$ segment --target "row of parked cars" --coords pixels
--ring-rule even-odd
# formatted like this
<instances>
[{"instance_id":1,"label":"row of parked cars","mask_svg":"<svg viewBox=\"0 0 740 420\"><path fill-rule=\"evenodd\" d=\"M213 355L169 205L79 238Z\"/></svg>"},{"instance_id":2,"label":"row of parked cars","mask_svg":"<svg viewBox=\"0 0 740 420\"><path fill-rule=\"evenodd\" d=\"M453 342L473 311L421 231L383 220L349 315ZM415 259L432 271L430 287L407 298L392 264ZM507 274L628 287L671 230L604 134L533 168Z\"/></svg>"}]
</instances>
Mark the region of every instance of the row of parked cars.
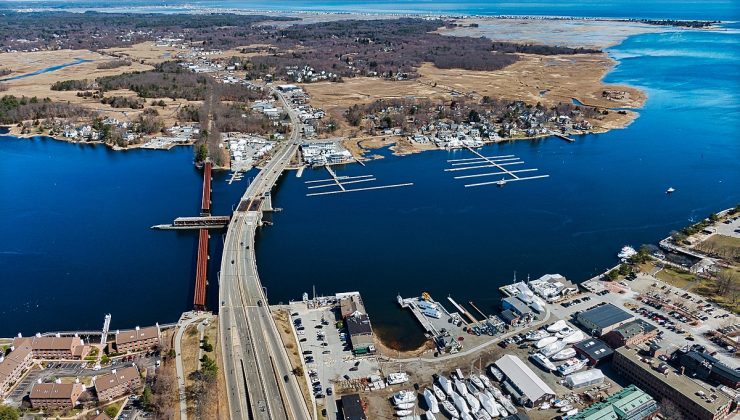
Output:
<instances>
[{"instance_id":1,"label":"row of parked cars","mask_svg":"<svg viewBox=\"0 0 740 420\"><path fill-rule=\"evenodd\" d=\"M591 296L583 296L583 297L569 301L568 301L561 303L561 306L566 307L566 308L575 305L579 304L583 302L587 302L591 300Z\"/></svg>"}]
</instances>

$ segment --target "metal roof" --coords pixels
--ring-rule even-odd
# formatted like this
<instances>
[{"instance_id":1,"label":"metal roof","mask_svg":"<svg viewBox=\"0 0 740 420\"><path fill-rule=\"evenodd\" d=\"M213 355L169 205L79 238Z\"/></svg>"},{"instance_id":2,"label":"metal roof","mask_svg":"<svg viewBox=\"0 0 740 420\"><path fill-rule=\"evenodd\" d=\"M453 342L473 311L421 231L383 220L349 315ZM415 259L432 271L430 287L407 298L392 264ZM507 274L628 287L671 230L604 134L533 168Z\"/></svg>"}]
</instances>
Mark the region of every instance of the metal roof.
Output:
<instances>
[{"instance_id":1,"label":"metal roof","mask_svg":"<svg viewBox=\"0 0 740 420\"><path fill-rule=\"evenodd\" d=\"M536 401L545 395L556 395L554 391L528 367L525 364L522 360L515 356L511 355L505 355L495 362L496 367L501 370L509 381L516 385L530 401Z\"/></svg>"},{"instance_id":2,"label":"metal roof","mask_svg":"<svg viewBox=\"0 0 740 420\"><path fill-rule=\"evenodd\" d=\"M587 320L600 328L605 328L630 319L635 318L631 314L609 303L610 304L601 305L578 314L578 320L582 319Z\"/></svg>"},{"instance_id":3,"label":"metal roof","mask_svg":"<svg viewBox=\"0 0 740 420\"><path fill-rule=\"evenodd\" d=\"M599 360L603 358L607 357L613 354L613 350L609 347L602 341L598 339L593 338L589 338L580 342L579 342L573 346L575 349L580 351L586 354L591 358L595 360Z\"/></svg>"}]
</instances>

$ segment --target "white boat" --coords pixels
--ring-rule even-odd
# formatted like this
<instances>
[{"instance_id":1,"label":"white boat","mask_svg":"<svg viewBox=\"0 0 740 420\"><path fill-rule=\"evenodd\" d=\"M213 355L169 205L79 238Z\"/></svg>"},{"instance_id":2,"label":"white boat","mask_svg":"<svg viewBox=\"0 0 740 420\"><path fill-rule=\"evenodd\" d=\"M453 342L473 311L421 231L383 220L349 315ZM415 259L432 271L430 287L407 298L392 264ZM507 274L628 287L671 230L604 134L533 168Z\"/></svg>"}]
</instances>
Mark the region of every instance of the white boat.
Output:
<instances>
[{"instance_id":1,"label":"white boat","mask_svg":"<svg viewBox=\"0 0 740 420\"><path fill-rule=\"evenodd\" d=\"M447 397L443 390L436 384L432 384L432 389L438 401L442 401L446 399Z\"/></svg>"},{"instance_id":2,"label":"white boat","mask_svg":"<svg viewBox=\"0 0 740 420\"><path fill-rule=\"evenodd\" d=\"M413 409L416 404L414 403L416 402L407 402L409 403L405 403L397 404L395 408L399 410L404 410Z\"/></svg>"},{"instance_id":3,"label":"white boat","mask_svg":"<svg viewBox=\"0 0 740 420\"><path fill-rule=\"evenodd\" d=\"M411 415L413 412L410 410L398 410L394 413L399 417L402 417Z\"/></svg>"},{"instance_id":4,"label":"white boat","mask_svg":"<svg viewBox=\"0 0 740 420\"><path fill-rule=\"evenodd\" d=\"M617 256L622 260L625 260L637 254L637 253L633 247L629 246L624 246L620 251Z\"/></svg>"},{"instance_id":5,"label":"white boat","mask_svg":"<svg viewBox=\"0 0 740 420\"><path fill-rule=\"evenodd\" d=\"M423 395L428 409L433 413L439 413L439 407L438 402L433 392L429 388L425 388Z\"/></svg>"},{"instance_id":6,"label":"white boat","mask_svg":"<svg viewBox=\"0 0 740 420\"><path fill-rule=\"evenodd\" d=\"M472 412L475 412L481 409L480 403L474 394L468 393L465 397L466 400Z\"/></svg>"},{"instance_id":7,"label":"white boat","mask_svg":"<svg viewBox=\"0 0 740 420\"><path fill-rule=\"evenodd\" d=\"M454 379L454 387L457 392L462 396L466 396L468 393L467 387L464 382L463 382L459 379L455 378L457 379Z\"/></svg>"},{"instance_id":8,"label":"white boat","mask_svg":"<svg viewBox=\"0 0 740 420\"><path fill-rule=\"evenodd\" d=\"M569 403L565 400L555 399L553 403L553 406L558 409L568 404Z\"/></svg>"},{"instance_id":9,"label":"white boat","mask_svg":"<svg viewBox=\"0 0 740 420\"><path fill-rule=\"evenodd\" d=\"M565 376L584 368L587 364L587 360L580 359L576 358L571 358L557 368L558 373Z\"/></svg>"},{"instance_id":10,"label":"white boat","mask_svg":"<svg viewBox=\"0 0 740 420\"><path fill-rule=\"evenodd\" d=\"M570 404L569 404L567 404L560 408L560 412L564 412L563 413L567 412L574 409L573 408Z\"/></svg>"},{"instance_id":11,"label":"white boat","mask_svg":"<svg viewBox=\"0 0 740 420\"><path fill-rule=\"evenodd\" d=\"M478 420L491 420L492 418L485 410L481 408L476 412L474 414L474 418Z\"/></svg>"},{"instance_id":12,"label":"white boat","mask_svg":"<svg viewBox=\"0 0 740 420\"><path fill-rule=\"evenodd\" d=\"M563 320L559 320L547 327L547 331L551 333L555 333L567 327L567 323Z\"/></svg>"},{"instance_id":13,"label":"white boat","mask_svg":"<svg viewBox=\"0 0 740 420\"><path fill-rule=\"evenodd\" d=\"M514 416L517 412L516 408L512 402L508 397L504 396L499 402L500 402L508 413Z\"/></svg>"},{"instance_id":14,"label":"white boat","mask_svg":"<svg viewBox=\"0 0 740 420\"><path fill-rule=\"evenodd\" d=\"M496 387L493 387L491 391L496 400L499 400L504 397L503 393Z\"/></svg>"},{"instance_id":15,"label":"white boat","mask_svg":"<svg viewBox=\"0 0 740 420\"><path fill-rule=\"evenodd\" d=\"M454 405L460 413L461 414L469 412L469 408L465 400L466 399L456 392L453 392L452 396L451 394L452 401Z\"/></svg>"},{"instance_id":16,"label":"white boat","mask_svg":"<svg viewBox=\"0 0 740 420\"><path fill-rule=\"evenodd\" d=\"M478 374L479 378L483 384L484 386L484 388L488 389L492 387L493 386L489 378L486 376L482 374Z\"/></svg>"},{"instance_id":17,"label":"white boat","mask_svg":"<svg viewBox=\"0 0 740 420\"><path fill-rule=\"evenodd\" d=\"M536 311L540 313L544 311L544 302L541 298L535 297L531 303L530 302L530 306Z\"/></svg>"},{"instance_id":18,"label":"white boat","mask_svg":"<svg viewBox=\"0 0 740 420\"><path fill-rule=\"evenodd\" d=\"M457 409L455 407L452 402L446 400L442 400L444 401L441 401L441 406L444 411L452 418L456 418L459 417L459 413Z\"/></svg>"},{"instance_id":19,"label":"white boat","mask_svg":"<svg viewBox=\"0 0 740 420\"><path fill-rule=\"evenodd\" d=\"M567 327L561 330L554 335L558 338L563 338L570 335L574 333L575 331L572 327L568 326Z\"/></svg>"},{"instance_id":20,"label":"white boat","mask_svg":"<svg viewBox=\"0 0 740 420\"><path fill-rule=\"evenodd\" d=\"M489 366L489 370L492 376L499 382L503 380L503 373L497 368L493 365Z\"/></svg>"},{"instance_id":21,"label":"white boat","mask_svg":"<svg viewBox=\"0 0 740 420\"><path fill-rule=\"evenodd\" d=\"M530 341L537 341L550 336L551 334L545 330L540 329L540 330L529 331L525 336L525 340Z\"/></svg>"},{"instance_id":22,"label":"white boat","mask_svg":"<svg viewBox=\"0 0 740 420\"><path fill-rule=\"evenodd\" d=\"M494 404L494 398L484 393L479 393L477 396L481 403L482 409L486 411L490 416L495 417L499 417L499 412Z\"/></svg>"},{"instance_id":23,"label":"white boat","mask_svg":"<svg viewBox=\"0 0 740 420\"><path fill-rule=\"evenodd\" d=\"M566 343L562 341L557 341L553 343L540 350L540 352L543 356L548 357L549 357L562 350L566 347Z\"/></svg>"},{"instance_id":24,"label":"white boat","mask_svg":"<svg viewBox=\"0 0 740 420\"><path fill-rule=\"evenodd\" d=\"M469 393L474 394L480 390L474 385L473 385L472 381L468 380L466 380L465 383Z\"/></svg>"},{"instance_id":25,"label":"white boat","mask_svg":"<svg viewBox=\"0 0 740 420\"><path fill-rule=\"evenodd\" d=\"M580 331L575 331L575 332L571 334L564 338L563 337L563 341L567 344L573 344L581 341L585 339L586 337L584 333Z\"/></svg>"},{"instance_id":26,"label":"white boat","mask_svg":"<svg viewBox=\"0 0 740 420\"><path fill-rule=\"evenodd\" d=\"M503 417L507 417L509 413L508 414L507 410L501 403L494 400L493 403L495 409L499 412L499 416Z\"/></svg>"},{"instance_id":27,"label":"white boat","mask_svg":"<svg viewBox=\"0 0 740 420\"><path fill-rule=\"evenodd\" d=\"M556 366L551 362L544 356L541 354L538 353L530 355L530 358L537 364L543 368L548 372L552 371L556 369Z\"/></svg>"},{"instance_id":28,"label":"white boat","mask_svg":"<svg viewBox=\"0 0 740 420\"><path fill-rule=\"evenodd\" d=\"M407 403L416 402L416 396L414 392L410 391L401 390L393 395L393 399L394 405L397 405Z\"/></svg>"},{"instance_id":29,"label":"white boat","mask_svg":"<svg viewBox=\"0 0 740 420\"><path fill-rule=\"evenodd\" d=\"M438 379L438 383L439 383L441 389L449 396L451 396L453 392L453 388L452 384L448 378L443 375L440 375Z\"/></svg>"},{"instance_id":30,"label":"white boat","mask_svg":"<svg viewBox=\"0 0 740 420\"><path fill-rule=\"evenodd\" d=\"M576 354L576 350L571 347L568 347L556 353L552 356L551 357L552 360L557 361L569 359L575 356Z\"/></svg>"},{"instance_id":31,"label":"white boat","mask_svg":"<svg viewBox=\"0 0 740 420\"><path fill-rule=\"evenodd\" d=\"M670 194L676 191L675 190L673 187L669 187L666 191L667 194Z\"/></svg>"},{"instance_id":32,"label":"white boat","mask_svg":"<svg viewBox=\"0 0 740 420\"><path fill-rule=\"evenodd\" d=\"M549 336L551 337L546 337L539 340L535 345L536 348L539 349L546 347L549 345L558 341L558 338L554 336Z\"/></svg>"},{"instance_id":33,"label":"white boat","mask_svg":"<svg viewBox=\"0 0 740 420\"><path fill-rule=\"evenodd\" d=\"M551 404L549 402L545 401L546 402L543 402L539 408L541 410L547 410L551 408Z\"/></svg>"},{"instance_id":34,"label":"white boat","mask_svg":"<svg viewBox=\"0 0 740 420\"><path fill-rule=\"evenodd\" d=\"M473 384L476 387L480 390L484 390L485 386L478 375L472 374L470 376L470 380Z\"/></svg>"},{"instance_id":35,"label":"white boat","mask_svg":"<svg viewBox=\"0 0 740 420\"><path fill-rule=\"evenodd\" d=\"M396 373L391 373L387 375L386 381L388 385L392 385L399 384L406 382L409 380L408 375L404 372L394 372Z\"/></svg>"},{"instance_id":36,"label":"white boat","mask_svg":"<svg viewBox=\"0 0 740 420\"><path fill-rule=\"evenodd\" d=\"M425 419L428 420L436 420L436 416L431 412L430 411L426 411L425 414Z\"/></svg>"}]
</instances>

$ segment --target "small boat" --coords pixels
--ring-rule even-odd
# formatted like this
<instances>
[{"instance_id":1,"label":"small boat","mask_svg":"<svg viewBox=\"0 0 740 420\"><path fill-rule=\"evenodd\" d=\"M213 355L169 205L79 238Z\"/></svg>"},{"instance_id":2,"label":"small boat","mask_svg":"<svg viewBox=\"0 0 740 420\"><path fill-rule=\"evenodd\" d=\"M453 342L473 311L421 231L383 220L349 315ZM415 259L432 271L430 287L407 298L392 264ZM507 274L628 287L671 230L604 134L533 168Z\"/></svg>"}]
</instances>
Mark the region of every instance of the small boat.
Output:
<instances>
[{"instance_id":1,"label":"small boat","mask_svg":"<svg viewBox=\"0 0 740 420\"><path fill-rule=\"evenodd\" d=\"M478 375L472 374L470 376L470 380L474 386L478 388L480 390L484 390L485 386Z\"/></svg>"},{"instance_id":2,"label":"small boat","mask_svg":"<svg viewBox=\"0 0 740 420\"><path fill-rule=\"evenodd\" d=\"M507 182L505 178L500 179L502 180L496 181L496 185L500 187L504 186L506 183Z\"/></svg>"},{"instance_id":3,"label":"small boat","mask_svg":"<svg viewBox=\"0 0 740 420\"><path fill-rule=\"evenodd\" d=\"M549 357L562 350L566 347L566 343L562 341L557 341L553 343L540 350L540 352L543 356L548 357Z\"/></svg>"},{"instance_id":4,"label":"small boat","mask_svg":"<svg viewBox=\"0 0 740 420\"><path fill-rule=\"evenodd\" d=\"M574 409L573 408L572 405L568 404L567 404L562 407L561 407L559 411L564 413Z\"/></svg>"},{"instance_id":5,"label":"small boat","mask_svg":"<svg viewBox=\"0 0 740 420\"><path fill-rule=\"evenodd\" d=\"M503 379L503 373L497 368L493 365L489 366L489 370L491 374L496 380L496 381L501 382Z\"/></svg>"},{"instance_id":6,"label":"small boat","mask_svg":"<svg viewBox=\"0 0 740 420\"><path fill-rule=\"evenodd\" d=\"M438 402L433 392L429 388L425 388L423 395L428 409L433 413L439 413L440 409L439 408Z\"/></svg>"},{"instance_id":7,"label":"small boat","mask_svg":"<svg viewBox=\"0 0 740 420\"><path fill-rule=\"evenodd\" d=\"M579 331L575 331L574 333L569 335L564 338L563 337L563 342L567 344L573 344L581 341L585 339L586 337L583 332Z\"/></svg>"},{"instance_id":8,"label":"small boat","mask_svg":"<svg viewBox=\"0 0 740 420\"><path fill-rule=\"evenodd\" d=\"M466 396L468 393L467 387L466 387L465 383L460 380L456 378L454 381L454 386L456 391L462 396Z\"/></svg>"},{"instance_id":9,"label":"small boat","mask_svg":"<svg viewBox=\"0 0 740 420\"><path fill-rule=\"evenodd\" d=\"M394 405L399 405L399 404L415 402L416 400L416 395L413 393L415 392L402 390L392 395L393 399Z\"/></svg>"},{"instance_id":10,"label":"small boat","mask_svg":"<svg viewBox=\"0 0 740 420\"><path fill-rule=\"evenodd\" d=\"M498 412L500 417L507 417L509 413L508 413L506 408L499 402L498 402L494 400L493 403L494 407Z\"/></svg>"},{"instance_id":11,"label":"small boat","mask_svg":"<svg viewBox=\"0 0 740 420\"><path fill-rule=\"evenodd\" d=\"M444 411L452 418L456 418L459 417L459 412L451 402L446 400L442 400L444 401L441 401L441 406Z\"/></svg>"},{"instance_id":12,"label":"small boat","mask_svg":"<svg viewBox=\"0 0 740 420\"><path fill-rule=\"evenodd\" d=\"M550 336L551 334L545 330L539 329L541 330L529 331L525 336L525 340L530 341L537 341Z\"/></svg>"},{"instance_id":13,"label":"small boat","mask_svg":"<svg viewBox=\"0 0 740 420\"><path fill-rule=\"evenodd\" d=\"M474 394L479 390L472 382L471 380L466 380L465 383L469 393Z\"/></svg>"},{"instance_id":14,"label":"small boat","mask_svg":"<svg viewBox=\"0 0 740 420\"><path fill-rule=\"evenodd\" d=\"M499 417L499 412L495 405L495 402L492 396L490 396L484 393L479 393L477 396L481 403L482 409L486 411L490 416L495 417Z\"/></svg>"},{"instance_id":15,"label":"small boat","mask_svg":"<svg viewBox=\"0 0 740 420\"><path fill-rule=\"evenodd\" d=\"M398 410L394 413L399 417L402 417L411 415L413 412L410 410Z\"/></svg>"},{"instance_id":16,"label":"small boat","mask_svg":"<svg viewBox=\"0 0 740 420\"><path fill-rule=\"evenodd\" d=\"M541 410L547 410L551 408L551 404L549 402L545 401L546 402L543 402L539 408Z\"/></svg>"},{"instance_id":17,"label":"small boat","mask_svg":"<svg viewBox=\"0 0 740 420\"><path fill-rule=\"evenodd\" d=\"M454 405L460 413L461 414L463 414L469 412L470 410L465 400L466 399L456 392L453 392L452 396L451 394L452 401Z\"/></svg>"},{"instance_id":18,"label":"small boat","mask_svg":"<svg viewBox=\"0 0 740 420\"><path fill-rule=\"evenodd\" d=\"M481 408L481 409L474 413L474 418L477 420L491 420L492 418L485 410Z\"/></svg>"},{"instance_id":19,"label":"small boat","mask_svg":"<svg viewBox=\"0 0 740 420\"><path fill-rule=\"evenodd\" d=\"M557 399L553 402L553 406L558 409L566 405L568 401L564 400Z\"/></svg>"},{"instance_id":20,"label":"small boat","mask_svg":"<svg viewBox=\"0 0 740 420\"><path fill-rule=\"evenodd\" d=\"M439 384L441 389L449 396L451 396L453 392L453 387L451 382L446 376L442 375L440 375L438 381Z\"/></svg>"},{"instance_id":21,"label":"small boat","mask_svg":"<svg viewBox=\"0 0 740 420\"><path fill-rule=\"evenodd\" d=\"M481 407L479 400L476 398L474 394L470 393L465 396L465 398L472 412L477 412Z\"/></svg>"},{"instance_id":22,"label":"small boat","mask_svg":"<svg viewBox=\"0 0 740 420\"><path fill-rule=\"evenodd\" d=\"M531 359L537 364L541 367L548 372L550 372L556 369L556 366L551 362L546 357L541 354L536 353L531 355L530 358Z\"/></svg>"},{"instance_id":23,"label":"small boat","mask_svg":"<svg viewBox=\"0 0 740 420\"><path fill-rule=\"evenodd\" d=\"M546 330L551 333L555 333L567 327L567 323L563 320L559 320L552 324L552 325L548 326Z\"/></svg>"},{"instance_id":24,"label":"small boat","mask_svg":"<svg viewBox=\"0 0 740 420\"><path fill-rule=\"evenodd\" d=\"M479 378L484 386L484 388L489 389L493 386L489 378L486 376L482 374L478 374Z\"/></svg>"},{"instance_id":25,"label":"small boat","mask_svg":"<svg viewBox=\"0 0 740 420\"><path fill-rule=\"evenodd\" d=\"M669 187L666 191L667 194L670 194L676 191L675 190L673 187Z\"/></svg>"},{"instance_id":26,"label":"small boat","mask_svg":"<svg viewBox=\"0 0 740 420\"><path fill-rule=\"evenodd\" d=\"M406 403L397 404L395 408L399 410L403 410L414 409L412 408L416 405L415 404L414 402L410 402Z\"/></svg>"},{"instance_id":27,"label":"small boat","mask_svg":"<svg viewBox=\"0 0 740 420\"><path fill-rule=\"evenodd\" d=\"M503 393L498 389L499 388L493 387L491 392L495 398L495 399L499 400L503 398L505 398L504 397Z\"/></svg>"},{"instance_id":28,"label":"small boat","mask_svg":"<svg viewBox=\"0 0 740 420\"><path fill-rule=\"evenodd\" d=\"M567 327L561 330L554 335L558 338L563 338L574 333L575 331L572 327L568 326Z\"/></svg>"},{"instance_id":29,"label":"small boat","mask_svg":"<svg viewBox=\"0 0 740 420\"><path fill-rule=\"evenodd\" d=\"M575 356L576 354L576 350L570 347L562 350L552 356L551 357L552 360L557 361L569 359Z\"/></svg>"},{"instance_id":30,"label":"small boat","mask_svg":"<svg viewBox=\"0 0 740 420\"><path fill-rule=\"evenodd\" d=\"M500 402L508 413L511 415L515 415L517 413L517 409L516 408L512 402L509 397L504 397Z\"/></svg>"},{"instance_id":31,"label":"small boat","mask_svg":"<svg viewBox=\"0 0 740 420\"><path fill-rule=\"evenodd\" d=\"M549 336L551 337L546 337L539 340L535 345L536 349L541 349L546 347L558 341L558 338L554 336Z\"/></svg>"},{"instance_id":32,"label":"small boat","mask_svg":"<svg viewBox=\"0 0 740 420\"><path fill-rule=\"evenodd\" d=\"M565 376L584 368L587 364L587 360L584 360L576 358L571 358L557 368L558 373Z\"/></svg>"},{"instance_id":33,"label":"small boat","mask_svg":"<svg viewBox=\"0 0 740 420\"><path fill-rule=\"evenodd\" d=\"M475 418L468 413L467 412L463 412L461 416L461 419L466 420L475 420Z\"/></svg>"},{"instance_id":34,"label":"small boat","mask_svg":"<svg viewBox=\"0 0 740 420\"><path fill-rule=\"evenodd\" d=\"M447 397L443 390L436 384L432 384L432 389L438 401L442 401L446 400Z\"/></svg>"},{"instance_id":35,"label":"small boat","mask_svg":"<svg viewBox=\"0 0 740 420\"><path fill-rule=\"evenodd\" d=\"M622 260L625 260L637 254L637 253L633 247L629 246L624 246L620 251L617 256Z\"/></svg>"}]
</instances>

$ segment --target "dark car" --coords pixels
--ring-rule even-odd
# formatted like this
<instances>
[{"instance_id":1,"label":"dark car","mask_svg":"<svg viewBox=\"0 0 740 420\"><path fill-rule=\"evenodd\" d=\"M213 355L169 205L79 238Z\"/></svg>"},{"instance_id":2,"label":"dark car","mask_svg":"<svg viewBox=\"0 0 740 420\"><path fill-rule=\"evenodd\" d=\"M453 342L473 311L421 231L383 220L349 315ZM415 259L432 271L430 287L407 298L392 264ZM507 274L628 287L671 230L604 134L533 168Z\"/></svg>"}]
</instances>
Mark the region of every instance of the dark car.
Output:
<instances>
[{"instance_id":1,"label":"dark car","mask_svg":"<svg viewBox=\"0 0 740 420\"><path fill-rule=\"evenodd\" d=\"M284 375L284 377L283 378L286 383L289 382L289 377L288 375Z\"/></svg>"}]
</instances>

